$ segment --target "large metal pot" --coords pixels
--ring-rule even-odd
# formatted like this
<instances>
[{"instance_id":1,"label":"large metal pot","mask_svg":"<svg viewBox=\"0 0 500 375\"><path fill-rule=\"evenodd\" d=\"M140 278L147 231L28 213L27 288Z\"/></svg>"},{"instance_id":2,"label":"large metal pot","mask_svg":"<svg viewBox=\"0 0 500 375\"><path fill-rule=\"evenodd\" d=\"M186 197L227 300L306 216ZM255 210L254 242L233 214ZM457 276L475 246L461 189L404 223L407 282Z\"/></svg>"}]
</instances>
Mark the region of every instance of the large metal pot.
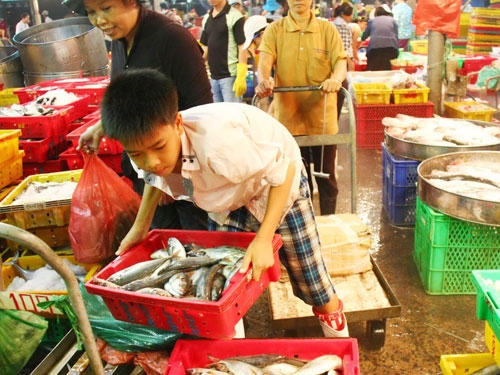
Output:
<instances>
[{"instance_id":1,"label":"large metal pot","mask_svg":"<svg viewBox=\"0 0 500 375\"><path fill-rule=\"evenodd\" d=\"M18 50L15 46L5 46L0 48L0 83L3 84L3 88L11 88L20 87L24 86L24 81L22 73L23 69L21 61Z\"/></svg>"},{"instance_id":2,"label":"large metal pot","mask_svg":"<svg viewBox=\"0 0 500 375\"><path fill-rule=\"evenodd\" d=\"M15 35L12 40L19 52L25 76L26 86L38 82L32 82L35 75L38 81L52 79L54 74L65 77L64 72L69 77L74 77L76 72L80 76L108 75L108 56L102 32L91 24L87 17L72 17L34 26Z\"/></svg>"}]
</instances>

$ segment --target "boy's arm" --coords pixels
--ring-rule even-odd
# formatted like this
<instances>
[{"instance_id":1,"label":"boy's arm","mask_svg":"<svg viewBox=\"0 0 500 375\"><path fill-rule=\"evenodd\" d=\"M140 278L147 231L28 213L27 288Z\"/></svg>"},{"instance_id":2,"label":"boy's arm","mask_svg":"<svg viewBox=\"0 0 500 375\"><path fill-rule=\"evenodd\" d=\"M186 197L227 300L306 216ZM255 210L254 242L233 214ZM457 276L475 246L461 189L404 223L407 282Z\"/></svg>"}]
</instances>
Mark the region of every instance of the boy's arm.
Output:
<instances>
[{"instance_id":1,"label":"boy's arm","mask_svg":"<svg viewBox=\"0 0 500 375\"><path fill-rule=\"evenodd\" d=\"M258 281L264 272L274 264L274 259L272 245L272 240L278 226L290 193L296 169L293 161L291 161L288 167L286 178L282 185L276 186L270 188L267 206L265 215L260 227L255 237L247 249L240 272L245 273L248 268L250 263L252 263L253 280Z\"/></svg>"},{"instance_id":2,"label":"boy's arm","mask_svg":"<svg viewBox=\"0 0 500 375\"><path fill-rule=\"evenodd\" d=\"M140 206L135 220L130 230L122 241L119 248L115 254L119 255L126 251L131 247L144 239L148 235L149 231L157 205L163 194L162 191L150 185L146 184L144 190Z\"/></svg>"}]
</instances>

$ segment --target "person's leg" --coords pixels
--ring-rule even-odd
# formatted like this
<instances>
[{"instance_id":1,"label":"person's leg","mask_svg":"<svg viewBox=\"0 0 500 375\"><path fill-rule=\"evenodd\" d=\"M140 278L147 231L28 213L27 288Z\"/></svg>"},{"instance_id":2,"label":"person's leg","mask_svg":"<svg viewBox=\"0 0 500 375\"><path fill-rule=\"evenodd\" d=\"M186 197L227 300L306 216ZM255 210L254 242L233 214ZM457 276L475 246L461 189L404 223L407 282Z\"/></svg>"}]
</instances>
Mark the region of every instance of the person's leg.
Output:
<instances>
[{"instance_id":1,"label":"person's leg","mask_svg":"<svg viewBox=\"0 0 500 375\"><path fill-rule=\"evenodd\" d=\"M313 195L314 189L312 172L311 168L311 164L313 160L311 152L311 147L300 147L301 157L302 157L303 165L307 174L308 182L309 189L311 193L311 197L310 198L312 202L313 200Z\"/></svg>"},{"instance_id":2,"label":"person's leg","mask_svg":"<svg viewBox=\"0 0 500 375\"><path fill-rule=\"evenodd\" d=\"M325 337L348 337L349 333L342 303L338 297L322 256L319 235L314 217L314 213L307 182L307 178L303 168L299 196L278 229L282 239L283 245L280 251L280 260L287 270L294 295L313 307L313 314L317 316Z\"/></svg>"},{"instance_id":3,"label":"person's leg","mask_svg":"<svg viewBox=\"0 0 500 375\"><path fill-rule=\"evenodd\" d=\"M210 83L212 91L214 104L216 102L223 102L224 100L219 80L211 79L210 78Z\"/></svg>"},{"instance_id":4,"label":"person's leg","mask_svg":"<svg viewBox=\"0 0 500 375\"><path fill-rule=\"evenodd\" d=\"M242 102L242 97L236 97L234 90L233 92L233 87L236 77L227 77L229 78L224 78L219 80L220 89L222 93L223 101L226 102Z\"/></svg>"},{"instance_id":5,"label":"person's leg","mask_svg":"<svg viewBox=\"0 0 500 375\"><path fill-rule=\"evenodd\" d=\"M336 162L335 164L337 149L337 145L323 146L318 146L312 147L314 167L315 172L322 172L328 174L328 178L319 177L315 177L315 180L318 187L320 203L320 214L323 215L335 214L338 192L338 188L336 176ZM321 158L323 155L323 166L321 169Z\"/></svg>"}]
</instances>

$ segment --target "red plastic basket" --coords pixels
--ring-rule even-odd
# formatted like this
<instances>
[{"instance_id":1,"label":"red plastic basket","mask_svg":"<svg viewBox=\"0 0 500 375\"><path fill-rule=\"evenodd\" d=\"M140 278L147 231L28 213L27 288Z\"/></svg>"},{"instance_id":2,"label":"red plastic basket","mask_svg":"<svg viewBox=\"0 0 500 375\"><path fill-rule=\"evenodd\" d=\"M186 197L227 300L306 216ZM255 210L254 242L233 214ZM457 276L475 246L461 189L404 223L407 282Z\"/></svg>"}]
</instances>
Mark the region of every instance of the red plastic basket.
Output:
<instances>
[{"instance_id":1,"label":"red plastic basket","mask_svg":"<svg viewBox=\"0 0 500 375\"><path fill-rule=\"evenodd\" d=\"M88 114L89 112L90 96L86 95L80 95L76 100L70 103L66 106L63 106L68 108L66 118L68 124L74 121L82 118ZM53 108L61 108L56 106Z\"/></svg>"},{"instance_id":2,"label":"red plastic basket","mask_svg":"<svg viewBox=\"0 0 500 375\"><path fill-rule=\"evenodd\" d=\"M55 159L60 153L65 151L68 147L67 143L64 136L58 137L49 137L41 139L19 139L19 148L25 151L25 155L22 162L31 163L42 163L50 159Z\"/></svg>"},{"instance_id":3,"label":"red plastic basket","mask_svg":"<svg viewBox=\"0 0 500 375\"><path fill-rule=\"evenodd\" d=\"M52 114L43 116L30 116L8 117L0 117L0 129L21 129L21 138L36 138L41 139L49 137L58 137L67 133L68 124L67 119L68 107L61 107L55 110Z\"/></svg>"},{"instance_id":4,"label":"red plastic basket","mask_svg":"<svg viewBox=\"0 0 500 375\"><path fill-rule=\"evenodd\" d=\"M280 276L280 264L278 252L282 244L281 237L276 234L273 239L273 245L275 261L274 266L265 273L258 282L254 281L247 281L246 275L237 273L233 278L219 301L208 301L165 297L143 294L99 286L90 281L85 284L87 292L101 296L115 319L177 332L216 339L232 339L235 334L235 326L266 288L269 282L278 280ZM150 259L150 255L156 250L164 247L170 237L175 237L185 244L194 243L201 246L210 247L221 245L238 246L246 248L255 237L255 233L241 232L196 231L176 230L153 230L142 243L134 247L110 263L95 276L104 280L116 272L141 261Z\"/></svg>"},{"instance_id":5,"label":"red plastic basket","mask_svg":"<svg viewBox=\"0 0 500 375\"><path fill-rule=\"evenodd\" d=\"M403 114L418 117L433 117L434 105L431 101L426 103L397 104L379 105L354 105L356 124L356 138L357 148L364 149L380 149L381 145L385 138L384 131L384 127L381 120L385 117L395 117L399 114Z\"/></svg>"},{"instance_id":6,"label":"red plastic basket","mask_svg":"<svg viewBox=\"0 0 500 375\"><path fill-rule=\"evenodd\" d=\"M68 170L66 165L60 158L55 160L48 160L42 163L23 163L23 178L25 178L32 175L59 172Z\"/></svg>"},{"instance_id":7,"label":"red plastic basket","mask_svg":"<svg viewBox=\"0 0 500 375\"><path fill-rule=\"evenodd\" d=\"M66 89L66 86L70 85L66 83L59 83L54 80L49 80L51 81L46 81L42 82L32 85L14 90L14 94L18 96L20 104L28 103L36 99L40 96L51 90L60 89Z\"/></svg>"},{"instance_id":8,"label":"red plastic basket","mask_svg":"<svg viewBox=\"0 0 500 375\"><path fill-rule=\"evenodd\" d=\"M110 81L109 77L105 76L103 77L88 77L80 79L73 79L69 86L65 88L66 91L74 93L80 95L88 95L90 98L90 104L96 105L100 104L100 103ZM70 80L66 80L67 83Z\"/></svg>"},{"instance_id":9,"label":"red plastic basket","mask_svg":"<svg viewBox=\"0 0 500 375\"><path fill-rule=\"evenodd\" d=\"M65 170L73 170L82 169L84 166L84 160L82 154L73 147L70 147L65 151L59 154L59 158L61 159L65 166ZM99 156L106 164L116 172L121 175L122 169L121 163L122 159L122 154L120 153L118 154L104 154Z\"/></svg>"},{"instance_id":10,"label":"red plastic basket","mask_svg":"<svg viewBox=\"0 0 500 375\"><path fill-rule=\"evenodd\" d=\"M331 339L320 338L316 339L291 338L293 339L279 338L277 339L237 339L230 341L208 340L194 340L178 339L170 357L165 375L186 375L189 368L204 367L211 363L210 358L224 359L239 356L247 356L267 354L283 355L289 358L294 358L310 360L323 355L332 354L337 355L343 359L342 375L360 375L358 341L353 338Z\"/></svg>"},{"instance_id":11,"label":"red plastic basket","mask_svg":"<svg viewBox=\"0 0 500 375\"><path fill-rule=\"evenodd\" d=\"M123 151L123 147L118 141L103 137L100 143L99 147L98 154L103 155L121 154ZM91 126L95 124L100 121L100 117L95 117L82 125L67 135L67 140L71 142L74 147L78 146L78 142L82 134Z\"/></svg>"}]
</instances>

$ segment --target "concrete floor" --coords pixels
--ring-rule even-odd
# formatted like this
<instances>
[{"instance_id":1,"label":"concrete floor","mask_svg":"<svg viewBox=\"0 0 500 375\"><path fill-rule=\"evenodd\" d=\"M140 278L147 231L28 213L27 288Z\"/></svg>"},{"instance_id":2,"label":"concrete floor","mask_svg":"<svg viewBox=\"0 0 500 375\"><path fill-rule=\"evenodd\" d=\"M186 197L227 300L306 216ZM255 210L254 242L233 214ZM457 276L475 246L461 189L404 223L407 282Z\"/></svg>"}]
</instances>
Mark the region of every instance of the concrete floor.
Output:
<instances>
[{"instance_id":1,"label":"concrete floor","mask_svg":"<svg viewBox=\"0 0 500 375\"><path fill-rule=\"evenodd\" d=\"M389 222L382 203L382 150L369 150L357 149L358 202L357 214L371 228L373 245L371 253L393 290L401 305L401 317L387 319L385 345L379 350L370 350L365 332L366 321L349 324L351 336L357 338L359 343L361 373L374 375L383 374L441 374L440 365L440 356L446 354L461 354L487 352L488 350L484 342L484 322L477 320L475 295L430 295L425 292L412 255L414 243L414 227L396 227ZM246 330L246 337L281 337L290 334L273 328L267 293L265 293L245 316ZM347 146L340 146L339 153L340 194L337 213L350 212L349 150ZM320 329L310 332L310 337L322 337Z\"/></svg>"}]
</instances>

